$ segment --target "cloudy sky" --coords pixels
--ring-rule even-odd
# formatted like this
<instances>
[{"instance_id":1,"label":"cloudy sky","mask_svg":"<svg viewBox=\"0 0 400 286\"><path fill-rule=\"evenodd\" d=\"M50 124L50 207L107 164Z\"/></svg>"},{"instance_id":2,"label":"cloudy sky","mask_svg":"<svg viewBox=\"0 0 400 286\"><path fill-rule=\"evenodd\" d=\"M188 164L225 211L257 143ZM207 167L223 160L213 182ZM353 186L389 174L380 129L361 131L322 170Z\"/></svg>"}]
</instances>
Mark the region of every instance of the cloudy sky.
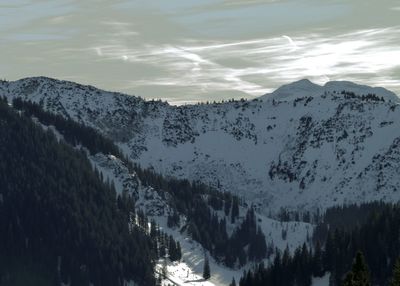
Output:
<instances>
[{"instance_id":1,"label":"cloudy sky","mask_svg":"<svg viewBox=\"0 0 400 286\"><path fill-rule=\"evenodd\" d=\"M330 80L349 80L372 85L383 86L400 94L400 1L396 0L174 0L50 0L0 0L0 78L13 80L25 77L42 75L94 85L103 89L119 91L148 98L161 98L175 104L233 98L252 98L271 91L282 84L305 78L321 84Z\"/></svg>"}]
</instances>

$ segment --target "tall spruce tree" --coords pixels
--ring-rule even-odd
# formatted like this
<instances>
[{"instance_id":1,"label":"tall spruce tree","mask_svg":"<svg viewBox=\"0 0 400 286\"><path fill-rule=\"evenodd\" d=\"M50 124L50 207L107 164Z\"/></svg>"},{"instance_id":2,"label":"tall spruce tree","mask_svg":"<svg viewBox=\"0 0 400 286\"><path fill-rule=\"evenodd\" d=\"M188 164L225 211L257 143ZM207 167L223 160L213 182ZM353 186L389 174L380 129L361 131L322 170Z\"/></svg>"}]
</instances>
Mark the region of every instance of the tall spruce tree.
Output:
<instances>
[{"instance_id":1,"label":"tall spruce tree","mask_svg":"<svg viewBox=\"0 0 400 286\"><path fill-rule=\"evenodd\" d=\"M320 242L318 240L317 242L314 254L312 263L313 265L313 275L317 277L322 277L324 273L323 266L323 254Z\"/></svg>"},{"instance_id":2,"label":"tall spruce tree","mask_svg":"<svg viewBox=\"0 0 400 286\"><path fill-rule=\"evenodd\" d=\"M369 272L367 268L363 254L361 252L357 252L356 256L353 263L351 271L347 273L343 283L343 286L369 286L371 285Z\"/></svg>"},{"instance_id":3,"label":"tall spruce tree","mask_svg":"<svg viewBox=\"0 0 400 286\"><path fill-rule=\"evenodd\" d=\"M231 213L231 223L235 223L236 218L239 216L239 202L237 198L235 196L233 199Z\"/></svg>"},{"instance_id":4,"label":"tall spruce tree","mask_svg":"<svg viewBox=\"0 0 400 286\"><path fill-rule=\"evenodd\" d=\"M176 244L177 257L176 257L178 261L181 260L182 256L182 252L180 243L179 240Z\"/></svg>"},{"instance_id":5,"label":"tall spruce tree","mask_svg":"<svg viewBox=\"0 0 400 286\"><path fill-rule=\"evenodd\" d=\"M211 273L210 268L208 256L205 253L204 263L203 274L203 278L206 280L210 278L211 277Z\"/></svg>"}]
</instances>

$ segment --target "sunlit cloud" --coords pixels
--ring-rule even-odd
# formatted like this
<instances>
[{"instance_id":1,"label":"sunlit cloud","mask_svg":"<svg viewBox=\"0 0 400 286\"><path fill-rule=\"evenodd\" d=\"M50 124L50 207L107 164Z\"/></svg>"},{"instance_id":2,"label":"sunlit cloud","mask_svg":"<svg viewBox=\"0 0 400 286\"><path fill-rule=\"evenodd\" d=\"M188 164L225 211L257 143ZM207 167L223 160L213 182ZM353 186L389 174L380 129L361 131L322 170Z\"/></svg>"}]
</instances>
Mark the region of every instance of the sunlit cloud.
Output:
<instances>
[{"instance_id":1,"label":"sunlit cloud","mask_svg":"<svg viewBox=\"0 0 400 286\"><path fill-rule=\"evenodd\" d=\"M173 103L177 103L247 97L257 97L291 81L307 78L321 84L330 80L350 80L364 84L384 86L400 94L399 40L398 3L394 0L359 5L359 1L236 0L134 1L100 1L94 6L86 1L66 0L43 1L33 0L2 0L0 4L0 35L1 61L0 70L3 77L12 80L27 76L42 75L64 79L74 78L79 82L150 98L163 98Z\"/></svg>"},{"instance_id":2,"label":"sunlit cloud","mask_svg":"<svg viewBox=\"0 0 400 286\"><path fill-rule=\"evenodd\" d=\"M400 59L400 48L395 40L400 34L400 28L393 28L360 30L326 37L321 33L311 33L306 35L271 37L273 38L231 42L183 41L183 45L148 45L141 47L132 47L125 44L105 45L94 48L98 56L117 60L120 59L133 64L138 63L155 66L163 73L157 78L150 78L130 81L130 87L151 85L188 87L202 91L238 90L251 97L258 96L272 89L263 84L267 79L276 83L276 86L301 78L309 78L319 83L323 83L329 80L349 79L362 83L371 83L371 78L377 78L377 82L384 83L391 87L399 88L399 82L390 77L390 71L400 67L400 62L393 59ZM235 63L240 60L240 64Z\"/></svg>"}]
</instances>

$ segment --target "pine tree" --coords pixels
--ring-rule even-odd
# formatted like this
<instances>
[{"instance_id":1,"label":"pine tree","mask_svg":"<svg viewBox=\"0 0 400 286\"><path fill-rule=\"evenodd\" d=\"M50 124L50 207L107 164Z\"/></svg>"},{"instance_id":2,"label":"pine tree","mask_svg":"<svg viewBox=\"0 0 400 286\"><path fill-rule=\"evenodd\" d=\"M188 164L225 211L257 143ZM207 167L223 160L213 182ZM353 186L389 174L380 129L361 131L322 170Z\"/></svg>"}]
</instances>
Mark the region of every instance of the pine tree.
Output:
<instances>
[{"instance_id":1,"label":"pine tree","mask_svg":"<svg viewBox=\"0 0 400 286\"><path fill-rule=\"evenodd\" d=\"M231 208L231 199L229 198L225 200L224 211L226 216L230 216L229 215Z\"/></svg>"},{"instance_id":2,"label":"pine tree","mask_svg":"<svg viewBox=\"0 0 400 286\"><path fill-rule=\"evenodd\" d=\"M176 257L178 261L180 261L182 257L182 254L180 242L177 242L176 245L177 257Z\"/></svg>"},{"instance_id":3,"label":"pine tree","mask_svg":"<svg viewBox=\"0 0 400 286\"><path fill-rule=\"evenodd\" d=\"M158 228L154 219L151 220L150 233L150 237L153 239L155 239L157 234L157 230Z\"/></svg>"},{"instance_id":4,"label":"pine tree","mask_svg":"<svg viewBox=\"0 0 400 286\"><path fill-rule=\"evenodd\" d=\"M318 240L315 248L315 252L313 258L313 275L317 277L322 277L324 273L323 268L322 254L322 250L321 245L319 241Z\"/></svg>"},{"instance_id":5,"label":"pine tree","mask_svg":"<svg viewBox=\"0 0 400 286\"><path fill-rule=\"evenodd\" d=\"M232 204L231 217L231 222L234 223L235 223L236 218L239 216L239 202L237 198L235 197L234 196Z\"/></svg>"},{"instance_id":6,"label":"pine tree","mask_svg":"<svg viewBox=\"0 0 400 286\"><path fill-rule=\"evenodd\" d=\"M392 286L400 286L400 258L398 258L395 264L393 271L392 278L389 285Z\"/></svg>"},{"instance_id":7,"label":"pine tree","mask_svg":"<svg viewBox=\"0 0 400 286\"><path fill-rule=\"evenodd\" d=\"M166 256L165 241L163 237L160 237L158 255L159 253L159 257L164 257Z\"/></svg>"},{"instance_id":8,"label":"pine tree","mask_svg":"<svg viewBox=\"0 0 400 286\"><path fill-rule=\"evenodd\" d=\"M236 286L236 282L234 278L233 278L231 283L230 286Z\"/></svg>"},{"instance_id":9,"label":"pine tree","mask_svg":"<svg viewBox=\"0 0 400 286\"><path fill-rule=\"evenodd\" d=\"M371 284L369 274L366 263L365 262L363 254L361 252L357 252L357 253L352 266L352 270L348 273L347 273L343 283L343 286L370 286Z\"/></svg>"},{"instance_id":10,"label":"pine tree","mask_svg":"<svg viewBox=\"0 0 400 286\"><path fill-rule=\"evenodd\" d=\"M167 272L168 274L167 267L167 260L165 259L163 260L162 271L162 279L167 279Z\"/></svg>"},{"instance_id":11,"label":"pine tree","mask_svg":"<svg viewBox=\"0 0 400 286\"><path fill-rule=\"evenodd\" d=\"M206 280L210 278L211 276L209 261L208 257L205 253L204 263L203 274L203 278Z\"/></svg>"},{"instance_id":12,"label":"pine tree","mask_svg":"<svg viewBox=\"0 0 400 286\"><path fill-rule=\"evenodd\" d=\"M171 261L176 261L180 259L180 254L177 252L180 252L180 250L178 251L176 243L171 235L169 238L169 245L168 249L169 253L169 257Z\"/></svg>"}]
</instances>

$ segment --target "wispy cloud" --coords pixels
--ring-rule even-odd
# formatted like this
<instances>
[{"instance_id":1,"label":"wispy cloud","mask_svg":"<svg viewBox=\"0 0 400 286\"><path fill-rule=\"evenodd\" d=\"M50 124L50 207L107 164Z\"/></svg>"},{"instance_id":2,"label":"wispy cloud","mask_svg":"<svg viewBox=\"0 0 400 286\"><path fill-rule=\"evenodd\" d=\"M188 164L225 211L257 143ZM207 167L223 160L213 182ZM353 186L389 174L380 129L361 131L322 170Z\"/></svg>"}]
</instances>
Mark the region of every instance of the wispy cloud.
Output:
<instances>
[{"instance_id":1,"label":"wispy cloud","mask_svg":"<svg viewBox=\"0 0 400 286\"><path fill-rule=\"evenodd\" d=\"M261 95L283 84L301 78L309 78L319 83L329 80L351 80L363 83L388 87L400 93L399 41L398 4L395 0L359 5L359 0L337 1L257 0L189 0L153 1L103 0L93 6L87 1L65 0L44 1L34 0L0 0L0 25L1 71L3 76L12 79L35 75L46 75L54 77L67 78L72 75L79 81L111 90L117 90L140 95L148 98L159 97L177 103L228 98L252 97Z\"/></svg>"},{"instance_id":2,"label":"wispy cloud","mask_svg":"<svg viewBox=\"0 0 400 286\"><path fill-rule=\"evenodd\" d=\"M240 91L251 96L257 96L271 90L266 84L266 78L276 86L301 78L308 77L320 83L330 80L349 79L361 82L370 83L372 78L379 78L379 82L384 82L389 86L399 87L399 83L391 78L390 71L400 67L400 62L393 60L400 58L400 49L396 40L400 35L400 28L393 28L361 30L325 37L323 33L316 33L294 36L283 35L266 39L258 39L243 41L221 42L213 42L194 40L182 41L181 45L146 45L142 47L132 46L120 43L112 45L97 46L93 48L98 56L115 60L121 60L132 64L139 63L155 66L162 71L159 77L146 78L130 81L131 87L147 85L174 86L190 87L205 91L234 90Z\"/></svg>"}]
</instances>

